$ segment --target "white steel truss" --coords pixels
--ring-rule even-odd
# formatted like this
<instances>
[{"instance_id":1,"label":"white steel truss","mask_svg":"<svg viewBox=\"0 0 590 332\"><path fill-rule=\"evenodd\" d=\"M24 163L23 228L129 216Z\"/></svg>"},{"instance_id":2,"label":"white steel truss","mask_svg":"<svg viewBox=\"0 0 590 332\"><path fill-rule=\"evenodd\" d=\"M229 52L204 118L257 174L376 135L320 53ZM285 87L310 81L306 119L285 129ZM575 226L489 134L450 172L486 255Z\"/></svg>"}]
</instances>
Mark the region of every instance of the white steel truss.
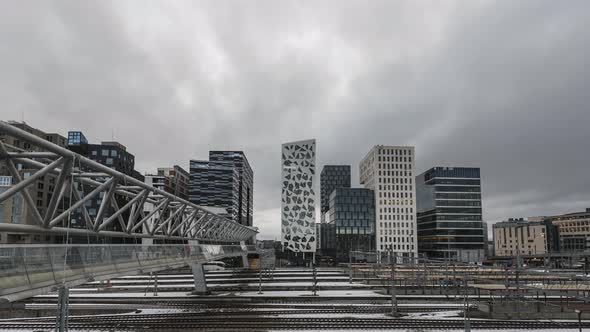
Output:
<instances>
[{"instance_id":1,"label":"white steel truss","mask_svg":"<svg viewBox=\"0 0 590 332\"><path fill-rule=\"evenodd\" d=\"M38 152L25 151L0 142L0 159L6 166L15 183L0 195L0 203L17 194L21 194L30 212L35 224L22 224L0 223L0 231L8 232L72 234L77 235L96 235L112 237L128 237L176 240L193 240L219 242L236 242L248 240L257 233L256 229L242 225L214 213L206 207L201 207L162 190L152 187L136 179L15 127L0 120L0 131L39 148L44 151ZM45 175L55 177L55 183L51 198L43 216L37 207L33 198L27 188ZM78 228L68 227L67 218L74 212L79 212L86 226ZM96 197L101 197L100 206L95 216L90 215L84 203ZM23 179L17 168L19 164L38 171ZM68 195L72 197L71 203L64 209L58 209ZM113 224L119 224L121 231L109 230ZM118 196L126 199L124 206L119 206ZM82 192L76 188L85 188Z\"/></svg>"}]
</instances>

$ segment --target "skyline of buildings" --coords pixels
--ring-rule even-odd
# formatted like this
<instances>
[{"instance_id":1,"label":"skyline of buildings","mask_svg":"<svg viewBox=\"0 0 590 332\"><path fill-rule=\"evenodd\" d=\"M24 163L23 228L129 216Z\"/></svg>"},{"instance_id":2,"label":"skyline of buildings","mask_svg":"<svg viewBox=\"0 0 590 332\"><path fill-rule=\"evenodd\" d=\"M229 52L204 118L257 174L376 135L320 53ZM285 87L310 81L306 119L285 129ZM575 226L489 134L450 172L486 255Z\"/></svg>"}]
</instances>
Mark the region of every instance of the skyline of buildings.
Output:
<instances>
[{"instance_id":1,"label":"skyline of buildings","mask_svg":"<svg viewBox=\"0 0 590 332\"><path fill-rule=\"evenodd\" d=\"M465 261L481 261L487 238L482 208L480 168L448 167L434 167L415 177L414 148L409 146L390 146L376 145L359 164L359 183L367 189L374 190L374 245L377 250L384 251L391 249L398 253L416 256L416 251L434 258L444 257L439 253L451 250L453 257ZM323 230L315 225L316 208L322 222L333 223L333 233L343 235L333 239L338 252L359 248L372 248L373 244L354 236L371 234L370 218L355 216L354 212L368 212L357 202L343 202L359 193L361 188L351 188L351 165L324 165L320 175L320 204L315 198L315 139L282 144L284 153L286 146L293 146L299 155L295 158L303 165L312 166L307 171L308 178L294 176L294 192L302 194L307 187L305 218L309 219L307 223L292 218L291 224L304 225L310 228L303 230L304 236L290 238L299 241L301 251L316 251L312 243L318 242ZM70 131L67 137L54 133L47 133L23 123L13 121L12 124L28 132L134 177L149 182L156 187L185 199L189 198L191 174L178 165L157 168L157 173L142 175L134 167L135 157L119 142L103 141L99 144L90 144L81 131ZM544 251L568 251L575 252L590 250L590 210L524 220L514 219L496 223L492 235L497 246L496 231L506 228L508 243L499 244L510 249L510 223L517 223L517 230L526 221L534 237L530 252L537 253ZM238 222L253 226L253 172L243 151L219 151L211 150L208 163L230 170L232 200L230 209L224 209ZM22 219L26 223L33 219L21 197L14 195L13 200L2 204L2 221ZM28 191L36 199L41 215L51 196L53 175L40 178ZM25 150L36 151L36 147L28 146L26 142L16 142L5 135L0 135L3 142ZM545 249L541 247L534 223L544 223L547 235ZM94 215L100 203L100 197L89 201L84 207L90 215ZM48 240L22 234L24 237L12 236L11 242L43 241ZM8 182L14 181L7 173L6 166L2 163L2 188L9 188ZM80 210L73 214L73 224L84 221ZM22 167L17 170L22 178L35 170ZM530 255L528 243L520 252ZM10 239L6 234L1 234L0 243ZM283 164L282 173L294 166ZM303 150L301 144L314 143ZM447 173L460 171L467 172L457 175ZM334 206L333 218L331 214L331 202ZM219 182L214 181L215 187L219 189ZM200 194L209 198L216 195ZM8 208L12 211L10 216L6 213ZM351 239L344 240L349 234ZM448 172L441 175L436 172Z\"/></svg>"}]
</instances>

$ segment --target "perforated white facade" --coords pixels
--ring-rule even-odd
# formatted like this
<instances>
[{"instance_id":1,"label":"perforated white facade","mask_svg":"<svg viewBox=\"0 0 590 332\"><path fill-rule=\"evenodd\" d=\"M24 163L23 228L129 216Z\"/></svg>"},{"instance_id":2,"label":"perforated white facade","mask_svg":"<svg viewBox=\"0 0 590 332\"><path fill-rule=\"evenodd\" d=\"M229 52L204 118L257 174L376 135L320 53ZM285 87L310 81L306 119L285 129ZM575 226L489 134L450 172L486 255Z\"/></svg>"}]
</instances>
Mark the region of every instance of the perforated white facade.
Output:
<instances>
[{"instance_id":1,"label":"perforated white facade","mask_svg":"<svg viewBox=\"0 0 590 332\"><path fill-rule=\"evenodd\" d=\"M315 140L297 141L299 142L286 143L282 145L282 200L281 235L284 248L297 252L316 252L316 222L315 213L316 195L314 189L316 153Z\"/></svg>"}]
</instances>

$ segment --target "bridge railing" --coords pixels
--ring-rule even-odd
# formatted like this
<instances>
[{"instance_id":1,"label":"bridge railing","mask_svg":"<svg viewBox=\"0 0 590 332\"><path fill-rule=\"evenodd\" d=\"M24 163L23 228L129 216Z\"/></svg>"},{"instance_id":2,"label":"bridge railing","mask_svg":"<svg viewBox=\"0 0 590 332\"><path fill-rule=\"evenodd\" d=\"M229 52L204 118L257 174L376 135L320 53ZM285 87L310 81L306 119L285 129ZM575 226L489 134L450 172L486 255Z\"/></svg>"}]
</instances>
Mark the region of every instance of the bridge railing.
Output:
<instances>
[{"instance_id":1,"label":"bridge railing","mask_svg":"<svg viewBox=\"0 0 590 332\"><path fill-rule=\"evenodd\" d=\"M227 257L238 256L248 253L239 245L109 245L96 244L96 245L6 245L0 246L0 298L9 299L11 294L20 294L24 296L30 291L32 295L48 291L61 284L76 285L89 281L106 279L124 275L152 272L185 266L192 263L202 263Z\"/></svg>"}]
</instances>

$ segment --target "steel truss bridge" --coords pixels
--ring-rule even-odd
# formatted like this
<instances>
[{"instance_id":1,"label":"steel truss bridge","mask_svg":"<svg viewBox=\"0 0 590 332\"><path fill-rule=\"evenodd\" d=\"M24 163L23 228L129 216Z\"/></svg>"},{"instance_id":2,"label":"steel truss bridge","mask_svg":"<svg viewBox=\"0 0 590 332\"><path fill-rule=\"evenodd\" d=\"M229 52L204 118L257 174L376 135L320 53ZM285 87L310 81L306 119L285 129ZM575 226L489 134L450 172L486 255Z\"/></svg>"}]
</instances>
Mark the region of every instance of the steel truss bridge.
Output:
<instances>
[{"instance_id":1,"label":"steel truss bridge","mask_svg":"<svg viewBox=\"0 0 590 332\"><path fill-rule=\"evenodd\" d=\"M0 302L10 302L55 290L70 287L94 280L103 280L125 275L153 272L191 265L195 279L195 289L206 289L201 263L228 257L242 256L243 262L247 263L247 253L257 253L256 248L243 244L257 234L256 229L242 225L217 214L209 208L199 206L143 182L6 123L0 120L0 132L36 147L35 151L26 151L0 141L0 163L4 165L14 180L12 186L0 193L0 204L15 195L21 195L29 213L23 214L24 223L0 223L0 232L62 235L66 243L54 245L0 245ZM48 205L39 210L29 188L44 176L54 177L55 182ZM90 237L152 239L169 244L155 244L148 240L135 245L121 244L90 244ZM68 236L86 236L89 244L69 244ZM85 204L95 198L99 203L98 212L90 214ZM80 216L84 224L79 227L71 227L72 212ZM21 175L23 167L33 172L25 178Z\"/></svg>"},{"instance_id":2,"label":"steel truss bridge","mask_svg":"<svg viewBox=\"0 0 590 332\"><path fill-rule=\"evenodd\" d=\"M253 228L245 226L213 213L209 209L194 204L162 190L150 186L136 179L13 126L0 120L0 132L14 137L39 148L42 151L29 152L0 142L0 162L4 162L15 183L7 190L0 194L0 203L17 194L21 194L35 224L22 224L0 223L0 232L9 232L98 236L133 238L146 238L187 241L192 240L214 242L234 243L247 240L253 237L258 232ZM37 208L36 203L27 188L44 176L52 176L56 179L51 199L43 213ZM69 227L68 218L76 211L80 211L85 225L79 228ZM101 196L100 206L95 216L89 214L84 203ZM17 167L18 164L38 170L24 180ZM71 204L62 210L57 209L69 200ZM119 207L120 197L124 198L126 203ZM112 230L117 223L121 230L116 232ZM72 188L86 188L81 190Z\"/></svg>"}]
</instances>

